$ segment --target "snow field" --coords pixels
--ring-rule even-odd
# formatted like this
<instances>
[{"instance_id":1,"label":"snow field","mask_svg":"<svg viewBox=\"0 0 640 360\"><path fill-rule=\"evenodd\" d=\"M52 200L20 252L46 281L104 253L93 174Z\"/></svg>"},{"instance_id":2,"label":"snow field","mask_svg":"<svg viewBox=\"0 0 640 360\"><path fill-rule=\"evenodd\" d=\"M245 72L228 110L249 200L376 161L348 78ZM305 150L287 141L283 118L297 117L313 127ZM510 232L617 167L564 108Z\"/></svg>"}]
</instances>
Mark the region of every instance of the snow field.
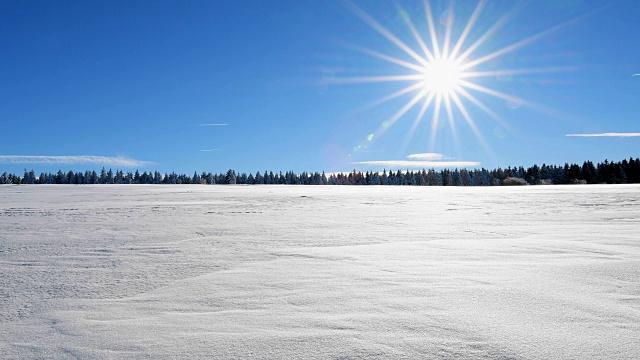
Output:
<instances>
[{"instance_id":1,"label":"snow field","mask_svg":"<svg viewBox=\"0 0 640 360\"><path fill-rule=\"evenodd\" d=\"M294 358L317 359L402 358L516 358L531 359L600 358L634 359L640 356L640 187L631 185L452 188L446 187L235 186L202 186L104 185L90 186L39 185L33 186L0 186L0 352L3 358Z\"/></svg>"}]
</instances>

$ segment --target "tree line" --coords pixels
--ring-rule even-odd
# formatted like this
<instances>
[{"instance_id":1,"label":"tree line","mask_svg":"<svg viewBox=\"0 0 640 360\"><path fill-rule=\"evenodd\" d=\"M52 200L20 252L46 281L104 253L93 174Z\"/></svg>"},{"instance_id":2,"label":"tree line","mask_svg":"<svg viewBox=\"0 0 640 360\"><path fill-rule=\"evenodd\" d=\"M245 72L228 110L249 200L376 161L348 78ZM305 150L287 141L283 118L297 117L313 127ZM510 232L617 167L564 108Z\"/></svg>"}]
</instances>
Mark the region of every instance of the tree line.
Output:
<instances>
[{"instance_id":1,"label":"tree line","mask_svg":"<svg viewBox=\"0 0 640 360\"><path fill-rule=\"evenodd\" d=\"M269 184L298 185L403 185L426 186L490 186L520 184L525 185L578 184L617 184L640 183L640 158L615 162L606 161L594 165L591 161L585 161L582 165L566 163L562 166L542 164L542 166L497 168L492 170L484 169L432 169L398 171L366 172L355 171L329 174L304 172L297 174L292 171L274 173L270 171L251 173L238 173L231 169L224 173L196 172L191 176L184 174L152 172L127 172L102 169L99 173L95 171L74 172L74 171L51 173L42 172L37 177L34 171L25 170L22 176L4 172L0 177L0 184L209 184L241 184L246 185Z\"/></svg>"}]
</instances>

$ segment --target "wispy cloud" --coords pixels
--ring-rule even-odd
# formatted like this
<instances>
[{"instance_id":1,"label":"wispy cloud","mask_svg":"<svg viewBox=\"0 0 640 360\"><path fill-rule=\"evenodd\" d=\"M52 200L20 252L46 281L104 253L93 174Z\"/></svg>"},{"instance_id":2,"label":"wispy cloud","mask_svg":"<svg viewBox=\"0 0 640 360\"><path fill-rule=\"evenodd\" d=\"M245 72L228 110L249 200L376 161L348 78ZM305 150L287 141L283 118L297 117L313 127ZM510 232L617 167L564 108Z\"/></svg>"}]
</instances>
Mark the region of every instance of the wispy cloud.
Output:
<instances>
[{"instance_id":1,"label":"wispy cloud","mask_svg":"<svg viewBox=\"0 0 640 360\"><path fill-rule=\"evenodd\" d=\"M0 155L0 163L5 164L39 164L48 165L71 164L89 164L113 166L126 167L135 167L153 164L153 162L144 161L122 157L90 156L91 155L71 156L33 156L11 155Z\"/></svg>"},{"instance_id":2,"label":"wispy cloud","mask_svg":"<svg viewBox=\"0 0 640 360\"><path fill-rule=\"evenodd\" d=\"M377 161L370 161L354 162L353 164L372 166L381 166L391 168L458 168L475 167L480 166L481 162L463 161L422 161L400 160L381 160Z\"/></svg>"},{"instance_id":3,"label":"wispy cloud","mask_svg":"<svg viewBox=\"0 0 640 360\"><path fill-rule=\"evenodd\" d=\"M478 167L482 163L473 161L441 161L451 159L440 153L417 153L406 156L408 160L380 160L356 162L351 164L389 168L457 168Z\"/></svg>"},{"instance_id":4,"label":"wispy cloud","mask_svg":"<svg viewBox=\"0 0 640 360\"><path fill-rule=\"evenodd\" d=\"M206 123L204 124L199 124L195 126L228 126L228 124L224 123Z\"/></svg>"},{"instance_id":5,"label":"wispy cloud","mask_svg":"<svg viewBox=\"0 0 640 360\"><path fill-rule=\"evenodd\" d=\"M406 157L409 159L416 160L425 160L429 161L442 160L447 158L443 155L438 153L420 153L416 154L412 154Z\"/></svg>"},{"instance_id":6,"label":"wispy cloud","mask_svg":"<svg viewBox=\"0 0 640 360\"><path fill-rule=\"evenodd\" d=\"M595 133L593 134L568 134L564 136L571 137L640 137L640 133Z\"/></svg>"},{"instance_id":7,"label":"wispy cloud","mask_svg":"<svg viewBox=\"0 0 640 360\"><path fill-rule=\"evenodd\" d=\"M212 152L219 151L222 149L201 149L200 152Z\"/></svg>"}]
</instances>

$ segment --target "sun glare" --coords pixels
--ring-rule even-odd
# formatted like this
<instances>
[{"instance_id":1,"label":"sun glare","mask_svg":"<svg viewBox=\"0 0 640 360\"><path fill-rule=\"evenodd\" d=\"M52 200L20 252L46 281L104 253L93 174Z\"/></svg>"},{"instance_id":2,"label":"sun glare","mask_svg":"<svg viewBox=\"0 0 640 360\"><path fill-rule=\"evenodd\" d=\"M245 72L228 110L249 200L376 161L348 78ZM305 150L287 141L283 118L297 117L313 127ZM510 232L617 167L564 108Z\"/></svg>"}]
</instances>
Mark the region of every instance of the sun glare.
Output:
<instances>
[{"instance_id":1,"label":"sun glare","mask_svg":"<svg viewBox=\"0 0 640 360\"><path fill-rule=\"evenodd\" d=\"M468 39L487 1L480 0L456 40L452 42L452 30L455 19L453 8L446 9L436 23L428 0L424 0L424 17L427 27L417 28L405 11L398 6L399 13L413 37L414 46L410 46L353 3L346 1L346 6L363 21L407 55L405 60L388 54L357 46L351 46L355 50L409 70L413 73L400 75L368 76L331 79L335 83L360 83L405 82L409 85L385 97L374 102L368 108L408 94L414 94L410 100L390 118L382 122L376 133L368 135L366 141L356 149L364 149L413 108L418 106L419 110L404 144L409 142L420 123L428 117L428 110L432 109L429 150L434 150L437 133L441 123L441 113L445 114L455 142L458 143L456 128L456 119L461 118L470 128L486 151L491 151L488 145L467 108L471 104L506 128L501 118L478 98L474 93L497 98L511 104L517 104L554 115L554 110L509 94L478 84L474 79L490 77L507 77L524 74L560 72L568 68L556 68L494 69L483 72L482 65L530 44L569 23L564 23L476 58L472 57L474 53L497 34L511 16L505 15L493 21L491 26L472 41ZM436 25L441 25L445 31L437 31Z\"/></svg>"},{"instance_id":2,"label":"sun glare","mask_svg":"<svg viewBox=\"0 0 640 360\"><path fill-rule=\"evenodd\" d=\"M422 86L427 93L434 93L440 96L448 96L451 92L456 90L460 85L460 81L462 77L463 73L460 66L455 61L440 59L429 63L424 69L423 75Z\"/></svg>"}]
</instances>

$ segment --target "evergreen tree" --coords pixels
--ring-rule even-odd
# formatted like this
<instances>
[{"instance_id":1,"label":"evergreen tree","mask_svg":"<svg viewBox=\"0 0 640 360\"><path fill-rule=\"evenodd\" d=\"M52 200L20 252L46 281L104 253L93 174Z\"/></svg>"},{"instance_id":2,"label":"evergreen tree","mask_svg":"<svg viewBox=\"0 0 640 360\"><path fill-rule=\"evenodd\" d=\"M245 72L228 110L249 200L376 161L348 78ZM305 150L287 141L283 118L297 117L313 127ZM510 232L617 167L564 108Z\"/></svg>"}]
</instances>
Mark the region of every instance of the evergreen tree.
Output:
<instances>
[{"instance_id":1,"label":"evergreen tree","mask_svg":"<svg viewBox=\"0 0 640 360\"><path fill-rule=\"evenodd\" d=\"M236 175L234 170L230 169L227 172L225 179L225 184L236 184Z\"/></svg>"},{"instance_id":2,"label":"evergreen tree","mask_svg":"<svg viewBox=\"0 0 640 360\"><path fill-rule=\"evenodd\" d=\"M29 171L28 172L25 168L24 171L24 175L22 179L21 180L21 184L35 184L36 182L36 178L35 174L33 170Z\"/></svg>"}]
</instances>

